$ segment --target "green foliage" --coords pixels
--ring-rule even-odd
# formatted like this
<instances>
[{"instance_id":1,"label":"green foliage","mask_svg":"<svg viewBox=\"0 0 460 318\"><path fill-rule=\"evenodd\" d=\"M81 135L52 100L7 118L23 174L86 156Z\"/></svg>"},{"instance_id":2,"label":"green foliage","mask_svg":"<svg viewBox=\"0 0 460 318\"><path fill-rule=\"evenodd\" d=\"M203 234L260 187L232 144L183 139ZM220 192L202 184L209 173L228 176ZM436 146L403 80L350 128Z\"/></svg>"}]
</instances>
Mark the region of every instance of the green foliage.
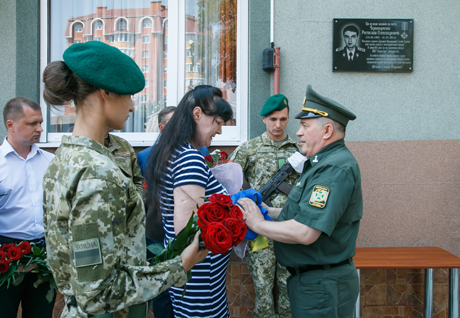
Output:
<instances>
[{"instance_id":1,"label":"green foliage","mask_svg":"<svg viewBox=\"0 0 460 318\"><path fill-rule=\"evenodd\" d=\"M162 246L162 244L158 243L147 246L147 249L155 255L154 257L148 260L150 265L154 265L176 257L180 255L186 247L192 243L195 235L198 231L199 227L197 224L198 217L193 212L187 224L184 228L174 239L170 239L165 247Z\"/></svg>"}]
</instances>

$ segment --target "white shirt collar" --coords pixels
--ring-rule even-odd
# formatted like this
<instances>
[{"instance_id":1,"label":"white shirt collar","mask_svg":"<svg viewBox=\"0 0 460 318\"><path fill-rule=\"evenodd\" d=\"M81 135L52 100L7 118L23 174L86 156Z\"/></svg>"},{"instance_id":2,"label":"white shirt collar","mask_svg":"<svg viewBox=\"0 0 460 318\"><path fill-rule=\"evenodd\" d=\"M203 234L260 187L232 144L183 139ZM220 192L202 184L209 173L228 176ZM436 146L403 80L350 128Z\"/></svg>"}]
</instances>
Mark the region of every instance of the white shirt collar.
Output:
<instances>
[{"instance_id":1,"label":"white shirt collar","mask_svg":"<svg viewBox=\"0 0 460 318\"><path fill-rule=\"evenodd\" d=\"M354 55L353 56L355 55L356 47L353 48L353 50L350 50L347 46L347 52L348 56L350 52Z\"/></svg>"},{"instance_id":2,"label":"white shirt collar","mask_svg":"<svg viewBox=\"0 0 460 318\"><path fill-rule=\"evenodd\" d=\"M2 153L3 157L6 157L9 153L14 152L15 155L21 158L14 149L11 144L7 141L7 137L5 137L1 146L0 147L1 155ZM31 149L28 155L26 160L31 158L35 156L38 152L39 153L41 154L42 150L34 143L33 145L32 143Z\"/></svg>"}]
</instances>

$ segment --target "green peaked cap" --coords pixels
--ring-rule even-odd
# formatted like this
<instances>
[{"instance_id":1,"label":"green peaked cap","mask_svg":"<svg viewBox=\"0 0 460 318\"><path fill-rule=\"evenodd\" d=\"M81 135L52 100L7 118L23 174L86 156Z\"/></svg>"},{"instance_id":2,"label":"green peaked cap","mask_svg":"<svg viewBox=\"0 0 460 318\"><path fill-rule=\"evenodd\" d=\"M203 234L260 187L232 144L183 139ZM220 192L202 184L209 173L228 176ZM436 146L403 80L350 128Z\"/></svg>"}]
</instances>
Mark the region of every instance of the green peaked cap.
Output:
<instances>
[{"instance_id":1,"label":"green peaked cap","mask_svg":"<svg viewBox=\"0 0 460 318\"><path fill-rule=\"evenodd\" d=\"M326 97L322 96L312 89L311 85L308 85L307 88L303 103L302 110L299 114L295 116L296 119L315 118L320 117L324 117L329 118L341 124L346 127L349 120L353 120L356 119L356 115L340 104Z\"/></svg>"}]
</instances>

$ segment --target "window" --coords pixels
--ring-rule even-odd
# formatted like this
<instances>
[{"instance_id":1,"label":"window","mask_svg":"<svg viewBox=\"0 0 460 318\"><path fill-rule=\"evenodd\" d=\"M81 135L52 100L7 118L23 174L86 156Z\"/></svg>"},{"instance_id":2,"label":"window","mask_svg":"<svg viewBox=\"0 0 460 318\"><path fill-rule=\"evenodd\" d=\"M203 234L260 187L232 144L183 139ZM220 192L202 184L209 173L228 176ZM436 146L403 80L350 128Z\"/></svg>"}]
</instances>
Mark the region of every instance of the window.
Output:
<instances>
[{"instance_id":1,"label":"window","mask_svg":"<svg viewBox=\"0 0 460 318\"><path fill-rule=\"evenodd\" d=\"M100 37L96 37L95 39L94 37L94 41L101 41L101 38Z\"/></svg>"},{"instance_id":2,"label":"window","mask_svg":"<svg viewBox=\"0 0 460 318\"><path fill-rule=\"evenodd\" d=\"M118 30L126 30L126 21L122 19L118 22Z\"/></svg>"},{"instance_id":3,"label":"window","mask_svg":"<svg viewBox=\"0 0 460 318\"><path fill-rule=\"evenodd\" d=\"M144 19L143 22L143 28L149 28L151 26L151 22L150 19L146 18L148 19Z\"/></svg>"},{"instance_id":4,"label":"window","mask_svg":"<svg viewBox=\"0 0 460 318\"><path fill-rule=\"evenodd\" d=\"M134 50L132 49L122 49L124 48L120 49L120 51L129 56L132 58L134 57Z\"/></svg>"},{"instance_id":5,"label":"window","mask_svg":"<svg viewBox=\"0 0 460 318\"><path fill-rule=\"evenodd\" d=\"M246 119L247 114L248 58L248 2L244 0L224 0L212 1L190 0L173 0L163 1L157 6L149 6L150 1L139 1L143 6L130 1L96 0L84 1L84 8L74 10L83 4L81 0L48 0L39 2L42 7L40 19L47 28L41 30L41 73L49 62L60 60L65 49L69 45L83 41L82 36L73 37L77 32L90 33L83 30L83 24L74 18L90 23L95 20L93 31L106 25L106 38L98 33L97 38L108 43L134 59L144 73L146 88L133 97L135 109L128 119L123 130L124 136L133 146L144 146L153 144L158 134L158 128L156 124L158 112L167 105L177 105L184 94L195 86L201 84L207 84L219 87L234 109L235 120L226 124L222 134L213 139L213 145L237 145L247 137ZM63 133L71 133L75 121L76 111L70 104L57 111L48 109L42 104L46 122L44 135L51 148L59 144ZM152 18L160 27L151 38L149 33L144 35L136 28L153 27ZM132 33L127 20L128 15L133 27ZM236 18L236 6L240 15ZM168 16L168 10L176 14Z\"/></svg>"}]
</instances>

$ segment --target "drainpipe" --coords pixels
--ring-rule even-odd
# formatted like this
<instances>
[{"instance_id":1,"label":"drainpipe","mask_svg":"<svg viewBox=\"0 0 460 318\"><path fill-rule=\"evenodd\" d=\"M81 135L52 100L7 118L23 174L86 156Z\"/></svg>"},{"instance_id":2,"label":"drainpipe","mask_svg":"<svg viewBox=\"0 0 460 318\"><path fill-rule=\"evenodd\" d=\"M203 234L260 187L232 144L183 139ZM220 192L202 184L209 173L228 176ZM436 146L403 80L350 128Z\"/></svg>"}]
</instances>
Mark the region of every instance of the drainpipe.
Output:
<instances>
[{"instance_id":1,"label":"drainpipe","mask_svg":"<svg viewBox=\"0 0 460 318\"><path fill-rule=\"evenodd\" d=\"M275 57L274 62L275 66L274 75L274 94L279 94L280 88L280 47L274 47L275 53Z\"/></svg>"},{"instance_id":2,"label":"drainpipe","mask_svg":"<svg viewBox=\"0 0 460 318\"><path fill-rule=\"evenodd\" d=\"M271 0L270 5L270 37L271 47L274 48L275 53L274 60L274 67L275 65L274 74L274 94L279 94L280 80L279 82L280 76L280 47L274 47L274 0Z\"/></svg>"}]
</instances>

